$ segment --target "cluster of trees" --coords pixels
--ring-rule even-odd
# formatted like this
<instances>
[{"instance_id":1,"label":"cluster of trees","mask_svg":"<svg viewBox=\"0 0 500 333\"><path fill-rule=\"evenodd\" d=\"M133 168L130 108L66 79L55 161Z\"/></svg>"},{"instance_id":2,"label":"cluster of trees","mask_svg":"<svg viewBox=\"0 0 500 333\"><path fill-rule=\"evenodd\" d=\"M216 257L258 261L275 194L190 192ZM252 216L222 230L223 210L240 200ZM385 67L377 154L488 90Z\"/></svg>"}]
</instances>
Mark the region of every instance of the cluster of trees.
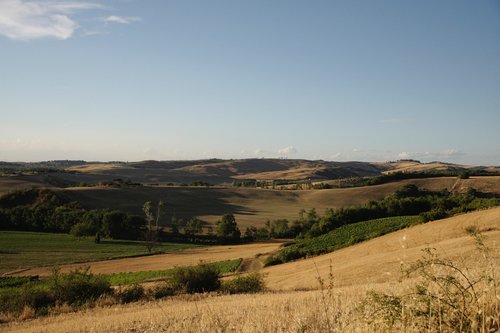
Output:
<instances>
[{"instance_id":1,"label":"cluster of trees","mask_svg":"<svg viewBox=\"0 0 500 333\"><path fill-rule=\"evenodd\" d=\"M277 219L275 220L270 220L266 221L265 227L259 228L253 226L246 229L245 233L245 237L254 240L264 240L272 238L290 238L294 237L294 231L290 228L288 219Z\"/></svg>"},{"instance_id":2,"label":"cluster of trees","mask_svg":"<svg viewBox=\"0 0 500 333\"><path fill-rule=\"evenodd\" d=\"M368 204L327 210L323 216L319 215L314 208L307 211L303 209L299 212L299 218L291 222L285 219L276 220L267 222L265 228L248 227L244 235L255 240L272 238L312 238L327 233L344 225L374 219L395 216L419 215L426 221L444 218L459 213L500 205L500 200L494 196L471 189L462 194L453 194L446 190L436 191L423 190L412 184L402 187L393 194L378 202L373 201Z\"/></svg>"},{"instance_id":3,"label":"cluster of trees","mask_svg":"<svg viewBox=\"0 0 500 333\"><path fill-rule=\"evenodd\" d=\"M290 229L293 234L300 237L314 237L325 233L344 225L379 218L394 216L421 215L426 221L444 218L459 213L500 205L500 200L493 196L471 189L462 194L451 193L445 189L440 191L432 191L420 189L414 185L410 184L404 186L393 194L378 202L373 201L368 204L327 210L324 216L319 216L314 209L307 212L302 211L298 220L295 221Z\"/></svg>"},{"instance_id":4,"label":"cluster of trees","mask_svg":"<svg viewBox=\"0 0 500 333\"><path fill-rule=\"evenodd\" d=\"M75 202L70 202L60 195L52 191L44 189L27 189L8 193L0 197L0 230L14 230L71 233L77 236L92 236L98 233L104 237L119 239L139 239L145 229L146 221L143 217L127 214L117 210L86 210L82 208Z\"/></svg>"},{"instance_id":5,"label":"cluster of trees","mask_svg":"<svg viewBox=\"0 0 500 333\"><path fill-rule=\"evenodd\" d=\"M170 232L165 232L159 224L163 202L159 202L156 207L150 202L146 202L143 207L144 217L136 215L131 215L118 210L105 209L101 210L88 210L81 208L79 204L68 200L60 194L46 189L37 189L33 188L8 193L0 197L0 230L13 230L70 233L78 237L89 236L103 237L116 239L141 240L151 243L152 248L157 241L177 239L181 241L202 242L241 242L241 234L233 214L226 214L216 223L215 234L203 235L203 222L197 218L190 219L184 226L184 234L179 233L179 224L177 220L172 221Z\"/></svg>"}]
</instances>

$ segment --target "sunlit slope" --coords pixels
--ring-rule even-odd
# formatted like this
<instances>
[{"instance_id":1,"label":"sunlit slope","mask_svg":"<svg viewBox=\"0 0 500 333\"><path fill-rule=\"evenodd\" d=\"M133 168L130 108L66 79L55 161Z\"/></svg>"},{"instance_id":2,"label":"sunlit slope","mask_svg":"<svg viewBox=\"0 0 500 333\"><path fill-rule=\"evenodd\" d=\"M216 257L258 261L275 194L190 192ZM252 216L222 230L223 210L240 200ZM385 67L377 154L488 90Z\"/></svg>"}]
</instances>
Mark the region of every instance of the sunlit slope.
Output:
<instances>
[{"instance_id":1,"label":"sunlit slope","mask_svg":"<svg viewBox=\"0 0 500 333\"><path fill-rule=\"evenodd\" d=\"M420 187L435 190L446 188L456 191L463 191L468 187L472 187L480 191L500 193L500 177L474 177L470 179L460 180L455 177L442 177L425 179L407 180L379 185L354 188L319 190L273 190L241 188L163 187L111 188L71 188L63 191L70 199L79 202L86 208L108 208L117 209L136 214L142 214L142 205L148 200L157 201L162 199L165 203L165 214L162 223L168 224L172 216L187 219L196 216L210 223L214 223L225 213L234 213L238 223L242 230L248 226L263 226L268 219L274 219L285 218L291 220L297 219L299 210L315 208L322 215L327 208L335 208L366 203L372 200L380 200L392 193L405 184L415 184Z\"/></svg>"},{"instance_id":2,"label":"sunlit slope","mask_svg":"<svg viewBox=\"0 0 500 333\"><path fill-rule=\"evenodd\" d=\"M416 226L411 228L399 231L325 255L281 265L273 266L265 269L268 286L272 289L288 290L318 287L317 276L327 277L331 265L337 286L396 281L400 276L400 268L402 263L415 262L422 254L422 249L432 247L445 256L452 258L464 256L475 248L475 240L464 230L471 225L481 230L487 238L487 244L496 248L500 242L500 208L475 212Z\"/></svg>"}]
</instances>

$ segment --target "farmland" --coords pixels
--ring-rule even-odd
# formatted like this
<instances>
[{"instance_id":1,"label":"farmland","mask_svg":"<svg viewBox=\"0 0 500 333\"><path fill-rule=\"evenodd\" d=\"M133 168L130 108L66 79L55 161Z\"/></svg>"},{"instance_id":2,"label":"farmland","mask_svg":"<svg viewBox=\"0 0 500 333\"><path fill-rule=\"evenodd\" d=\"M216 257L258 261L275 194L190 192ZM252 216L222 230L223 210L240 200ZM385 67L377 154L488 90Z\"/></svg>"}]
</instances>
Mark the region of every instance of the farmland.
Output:
<instances>
[{"instance_id":1,"label":"farmland","mask_svg":"<svg viewBox=\"0 0 500 333\"><path fill-rule=\"evenodd\" d=\"M95 243L93 238L76 238L70 235L64 234L39 233L31 232L18 232L0 231L0 274L11 271L22 270L33 267L61 265L72 263L81 263L99 260L149 255L147 249L141 242L131 241L125 241L105 240L98 244ZM197 245L192 245L173 243L162 243L155 250L161 252L172 252L190 248L195 248Z\"/></svg>"},{"instance_id":2,"label":"farmland","mask_svg":"<svg viewBox=\"0 0 500 333\"><path fill-rule=\"evenodd\" d=\"M76 331L101 331L118 332L131 329L145 331L189 331L210 332L218 330L235 330L239 332L266 331L270 332L304 330L308 332L324 332L333 329L343 331L363 332L367 331L380 332L387 330L382 316L365 317L360 311L360 305L367 300L367 292L374 290L381 293L404 294L417 282L413 279L406 279L399 283L401 264L409 265L422 256L422 249L433 246L441 256L454 260L461 267L467 267L467 274L483 274L488 266L481 253L475 254L476 241L464 230L472 226L484 234L486 246L494 250L489 255L495 265L491 267L498 269L498 248L494 246L500 241L499 208L466 214L405 229L318 257L267 268L264 271L268 287L276 292L253 295L237 295L217 296L212 294L172 297L165 300L146 303L93 308L83 313L71 313L10 324L2 327L5 332L40 332L49 330L53 332ZM409 322L395 322L394 331L419 325L419 317L410 314ZM330 270L333 277L332 289L308 290L319 288L318 277L328 280ZM476 285L477 292L492 294L490 289L482 289L484 285ZM490 313L498 318L498 311Z\"/></svg>"}]
</instances>

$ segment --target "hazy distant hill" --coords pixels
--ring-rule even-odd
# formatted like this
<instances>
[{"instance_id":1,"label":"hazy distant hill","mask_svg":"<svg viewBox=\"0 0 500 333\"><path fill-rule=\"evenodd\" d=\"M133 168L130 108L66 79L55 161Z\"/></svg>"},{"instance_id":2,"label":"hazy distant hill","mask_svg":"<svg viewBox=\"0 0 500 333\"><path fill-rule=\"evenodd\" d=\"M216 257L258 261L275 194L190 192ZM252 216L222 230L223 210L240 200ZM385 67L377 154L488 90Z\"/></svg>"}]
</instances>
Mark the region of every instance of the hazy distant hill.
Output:
<instances>
[{"instance_id":1,"label":"hazy distant hill","mask_svg":"<svg viewBox=\"0 0 500 333\"><path fill-rule=\"evenodd\" d=\"M437 162L426 163L410 160L403 160L392 162L336 162L319 160L287 159L246 159L232 160L209 159L207 160L161 161L121 162L53 161L30 163L14 163L0 162L0 173L11 175L18 175L20 180L38 184L59 187L77 186L81 183L88 183L92 184L120 179L145 184L190 184L194 182L203 182L215 185L220 184L229 184L236 180L252 179L269 181L274 180L302 181L309 180L314 182L356 177L370 177L395 172L452 171L471 169L498 172L500 168L496 167L476 167Z\"/></svg>"}]
</instances>

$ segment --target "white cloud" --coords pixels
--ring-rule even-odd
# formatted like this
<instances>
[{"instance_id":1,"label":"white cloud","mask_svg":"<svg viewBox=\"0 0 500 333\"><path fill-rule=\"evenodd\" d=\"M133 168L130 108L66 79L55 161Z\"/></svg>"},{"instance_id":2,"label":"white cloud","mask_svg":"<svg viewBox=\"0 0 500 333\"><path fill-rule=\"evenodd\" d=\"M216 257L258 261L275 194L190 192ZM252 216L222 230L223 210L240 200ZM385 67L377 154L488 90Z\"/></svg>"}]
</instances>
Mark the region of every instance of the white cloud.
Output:
<instances>
[{"instance_id":1,"label":"white cloud","mask_svg":"<svg viewBox=\"0 0 500 333\"><path fill-rule=\"evenodd\" d=\"M141 18L137 17L127 17L111 15L102 19L104 20L102 21L112 23L129 24L133 22L141 21Z\"/></svg>"},{"instance_id":2,"label":"white cloud","mask_svg":"<svg viewBox=\"0 0 500 333\"><path fill-rule=\"evenodd\" d=\"M351 151L356 152L362 152L362 149L358 148L355 148Z\"/></svg>"},{"instance_id":3,"label":"white cloud","mask_svg":"<svg viewBox=\"0 0 500 333\"><path fill-rule=\"evenodd\" d=\"M342 153L338 152L330 156L330 159L333 160L340 158L342 155Z\"/></svg>"},{"instance_id":4,"label":"white cloud","mask_svg":"<svg viewBox=\"0 0 500 333\"><path fill-rule=\"evenodd\" d=\"M27 40L41 38L55 38L64 40L70 38L78 27L78 23L71 18L71 15L79 11L102 8L102 5L88 2L64 1L39 1L13 0L0 0L0 34L15 40Z\"/></svg>"},{"instance_id":5,"label":"white cloud","mask_svg":"<svg viewBox=\"0 0 500 333\"><path fill-rule=\"evenodd\" d=\"M299 151L293 146L289 146L278 150L278 154L283 155L295 154Z\"/></svg>"},{"instance_id":6,"label":"white cloud","mask_svg":"<svg viewBox=\"0 0 500 333\"><path fill-rule=\"evenodd\" d=\"M398 158L403 159L418 159L433 160L448 159L453 157L462 156L466 154L456 149L448 149L443 151L437 152L409 152L403 151L398 154Z\"/></svg>"}]
</instances>

